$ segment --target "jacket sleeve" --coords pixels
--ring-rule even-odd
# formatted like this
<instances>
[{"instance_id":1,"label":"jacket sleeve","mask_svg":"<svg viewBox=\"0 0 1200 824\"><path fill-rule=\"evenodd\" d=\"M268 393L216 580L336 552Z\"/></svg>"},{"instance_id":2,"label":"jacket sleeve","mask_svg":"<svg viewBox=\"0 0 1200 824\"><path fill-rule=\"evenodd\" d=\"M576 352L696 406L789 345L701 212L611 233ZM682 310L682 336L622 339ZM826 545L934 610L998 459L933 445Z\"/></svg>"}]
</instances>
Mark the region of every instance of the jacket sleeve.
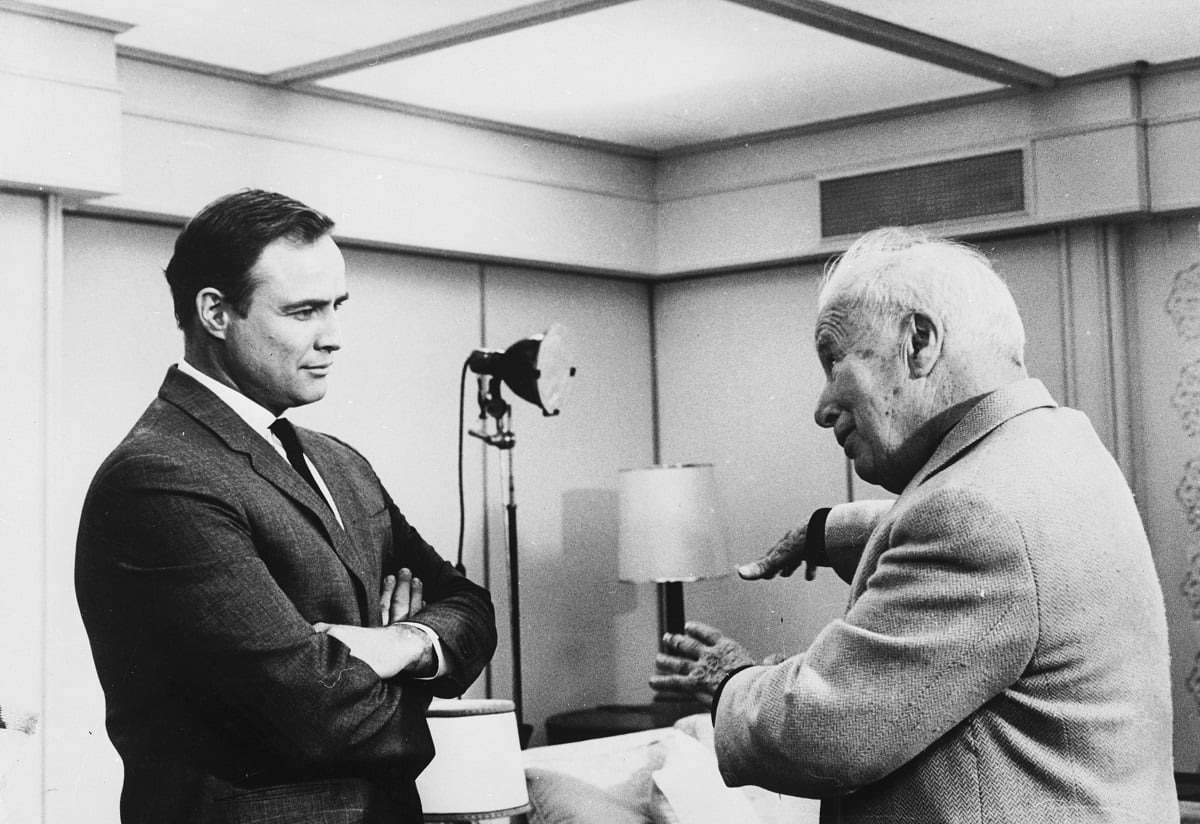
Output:
<instances>
[{"instance_id":1,"label":"jacket sleeve","mask_svg":"<svg viewBox=\"0 0 1200 824\"><path fill-rule=\"evenodd\" d=\"M480 674L494 653L497 643L494 610L488 591L473 583L439 555L406 519L388 496L388 508L391 515L394 556L384 563L385 574L394 574L400 567L408 567L422 581L425 607L410 619L431 628L439 637L447 668L446 673L428 684L437 697L454 697L462 694Z\"/></svg>"},{"instance_id":2,"label":"jacket sleeve","mask_svg":"<svg viewBox=\"0 0 1200 824\"><path fill-rule=\"evenodd\" d=\"M888 547L845 617L826 626L806 652L773 667L752 667L728 680L716 711L715 742L721 773L730 786L754 784L782 793L814 797L843 794L873 782L900 767L1017 680L1031 658L1037 636L1037 612L1033 578L1020 527L993 502L977 492L950 489L934 492L880 526L888 531Z\"/></svg>"},{"instance_id":3,"label":"jacket sleeve","mask_svg":"<svg viewBox=\"0 0 1200 824\"><path fill-rule=\"evenodd\" d=\"M872 532L890 510L894 501L885 499L841 503L832 507L827 517L824 536L826 556L830 565L839 576L848 583L852 580L864 548Z\"/></svg>"}]
</instances>

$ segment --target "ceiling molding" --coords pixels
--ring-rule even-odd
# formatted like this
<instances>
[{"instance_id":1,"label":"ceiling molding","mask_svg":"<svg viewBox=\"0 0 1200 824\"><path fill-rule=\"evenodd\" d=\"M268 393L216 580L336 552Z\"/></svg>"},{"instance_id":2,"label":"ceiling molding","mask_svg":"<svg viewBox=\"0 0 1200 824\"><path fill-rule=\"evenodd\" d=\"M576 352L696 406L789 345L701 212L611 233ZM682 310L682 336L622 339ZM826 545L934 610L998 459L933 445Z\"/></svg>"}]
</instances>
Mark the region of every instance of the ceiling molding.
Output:
<instances>
[{"instance_id":1,"label":"ceiling molding","mask_svg":"<svg viewBox=\"0 0 1200 824\"><path fill-rule=\"evenodd\" d=\"M307 84L334 76L534 26L622 4L631 0L544 0L537 3L426 32L364 49L294 67L267 75L267 82L273 85L290 85Z\"/></svg>"},{"instance_id":2,"label":"ceiling molding","mask_svg":"<svg viewBox=\"0 0 1200 824\"><path fill-rule=\"evenodd\" d=\"M870 125L901 118L939 112L1021 96L1029 92L1021 89L1002 88L992 90L916 103L834 118L783 128L740 135L736 137L683 145L659 151L656 156L660 159L669 159L729 149L747 148L751 145Z\"/></svg>"},{"instance_id":3,"label":"ceiling molding","mask_svg":"<svg viewBox=\"0 0 1200 824\"><path fill-rule=\"evenodd\" d=\"M302 85L290 90L298 93L415 116L422 118L570 146L643 159L654 159L660 154L652 149L525 126L406 103L318 85Z\"/></svg>"},{"instance_id":4,"label":"ceiling molding","mask_svg":"<svg viewBox=\"0 0 1200 824\"><path fill-rule=\"evenodd\" d=\"M133 28L133 24L95 15L43 6L21 0L0 0L0 11L8 11L34 17L61 22L118 34L126 32Z\"/></svg>"},{"instance_id":5,"label":"ceiling molding","mask_svg":"<svg viewBox=\"0 0 1200 824\"><path fill-rule=\"evenodd\" d=\"M229 80L266 86L264 75L210 63L132 46L117 44L116 52L118 57L219 78Z\"/></svg>"},{"instance_id":6,"label":"ceiling molding","mask_svg":"<svg viewBox=\"0 0 1200 824\"><path fill-rule=\"evenodd\" d=\"M837 35L946 68L1012 86L1047 88L1054 86L1058 79L1055 75L947 40L930 35L819 0L729 0L743 6L768 13Z\"/></svg>"}]
</instances>

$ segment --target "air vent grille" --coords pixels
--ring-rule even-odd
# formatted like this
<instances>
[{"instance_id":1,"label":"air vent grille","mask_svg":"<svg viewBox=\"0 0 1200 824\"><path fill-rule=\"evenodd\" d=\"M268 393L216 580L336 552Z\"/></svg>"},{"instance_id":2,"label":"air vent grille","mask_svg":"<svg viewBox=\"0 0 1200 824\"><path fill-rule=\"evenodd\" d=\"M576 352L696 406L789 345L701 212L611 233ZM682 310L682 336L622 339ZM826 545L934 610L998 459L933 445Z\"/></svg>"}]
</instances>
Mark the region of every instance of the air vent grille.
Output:
<instances>
[{"instance_id":1,"label":"air vent grille","mask_svg":"<svg viewBox=\"0 0 1200 824\"><path fill-rule=\"evenodd\" d=\"M1019 149L997 153L822 181L820 191L822 237L859 233L882 226L924 224L1020 211L1025 208L1023 152Z\"/></svg>"}]
</instances>

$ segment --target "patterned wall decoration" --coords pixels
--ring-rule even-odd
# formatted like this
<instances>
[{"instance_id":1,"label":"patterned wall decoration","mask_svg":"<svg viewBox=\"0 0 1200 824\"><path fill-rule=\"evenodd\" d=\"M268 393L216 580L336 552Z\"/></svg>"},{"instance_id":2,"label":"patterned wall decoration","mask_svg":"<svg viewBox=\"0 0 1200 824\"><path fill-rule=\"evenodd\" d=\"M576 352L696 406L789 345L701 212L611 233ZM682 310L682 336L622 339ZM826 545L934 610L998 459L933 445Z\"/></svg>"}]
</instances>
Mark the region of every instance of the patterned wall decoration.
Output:
<instances>
[{"instance_id":1,"label":"patterned wall decoration","mask_svg":"<svg viewBox=\"0 0 1200 824\"><path fill-rule=\"evenodd\" d=\"M1200 340L1200 262L1176 273L1165 308L1179 335L1186 341ZM1182 428L1189 438L1200 434L1200 360L1183 366L1171 403L1180 416ZM1184 472L1176 491L1176 496L1183 509L1192 532L1200 532L1200 457L1189 459L1184 466ZM1180 587L1195 620L1200 621L1200 551L1191 556L1187 573ZM1186 686L1200 706L1200 654L1196 655Z\"/></svg>"},{"instance_id":2,"label":"patterned wall decoration","mask_svg":"<svg viewBox=\"0 0 1200 824\"><path fill-rule=\"evenodd\" d=\"M1176 491L1176 496L1184 511L1185 516L1193 531L1200 531L1200 458L1194 458L1185 463L1184 472Z\"/></svg>"},{"instance_id":3,"label":"patterned wall decoration","mask_svg":"<svg viewBox=\"0 0 1200 824\"><path fill-rule=\"evenodd\" d=\"M1189 604L1194 619L1200 621L1200 552L1192 557L1189 569L1180 590Z\"/></svg>"},{"instance_id":4,"label":"patterned wall decoration","mask_svg":"<svg viewBox=\"0 0 1200 824\"><path fill-rule=\"evenodd\" d=\"M1195 361L1182 368L1179 381L1171 404L1179 414L1184 431L1190 437L1200 433L1200 361Z\"/></svg>"},{"instance_id":5,"label":"patterned wall decoration","mask_svg":"<svg viewBox=\"0 0 1200 824\"><path fill-rule=\"evenodd\" d=\"M1200 338L1200 262L1177 273L1174 279L1174 285L1168 297L1166 309L1174 323L1179 334L1185 339L1190 341Z\"/></svg>"}]
</instances>

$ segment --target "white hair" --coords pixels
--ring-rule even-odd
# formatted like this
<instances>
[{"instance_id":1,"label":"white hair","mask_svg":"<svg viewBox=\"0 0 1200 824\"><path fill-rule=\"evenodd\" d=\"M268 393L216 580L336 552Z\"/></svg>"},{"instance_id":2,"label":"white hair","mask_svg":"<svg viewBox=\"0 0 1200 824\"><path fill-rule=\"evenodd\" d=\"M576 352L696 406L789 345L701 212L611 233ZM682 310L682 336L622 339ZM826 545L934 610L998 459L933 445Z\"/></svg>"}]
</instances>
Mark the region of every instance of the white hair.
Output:
<instances>
[{"instance_id":1,"label":"white hair","mask_svg":"<svg viewBox=\"0 0 1200 824\"><path fill-rule=\"evenodd\" d=\"M866 314L871 323L886 323L919 311L940 320L944 330L947 350L980 365L991 362L1024 369L1024 328L1015 303L1004 281L978 250L959 243L906 228L890 227L875 230L862 236L826 270L818 301L818 313L833 302L848 302Z\"/></svg>"}]
</instances>

